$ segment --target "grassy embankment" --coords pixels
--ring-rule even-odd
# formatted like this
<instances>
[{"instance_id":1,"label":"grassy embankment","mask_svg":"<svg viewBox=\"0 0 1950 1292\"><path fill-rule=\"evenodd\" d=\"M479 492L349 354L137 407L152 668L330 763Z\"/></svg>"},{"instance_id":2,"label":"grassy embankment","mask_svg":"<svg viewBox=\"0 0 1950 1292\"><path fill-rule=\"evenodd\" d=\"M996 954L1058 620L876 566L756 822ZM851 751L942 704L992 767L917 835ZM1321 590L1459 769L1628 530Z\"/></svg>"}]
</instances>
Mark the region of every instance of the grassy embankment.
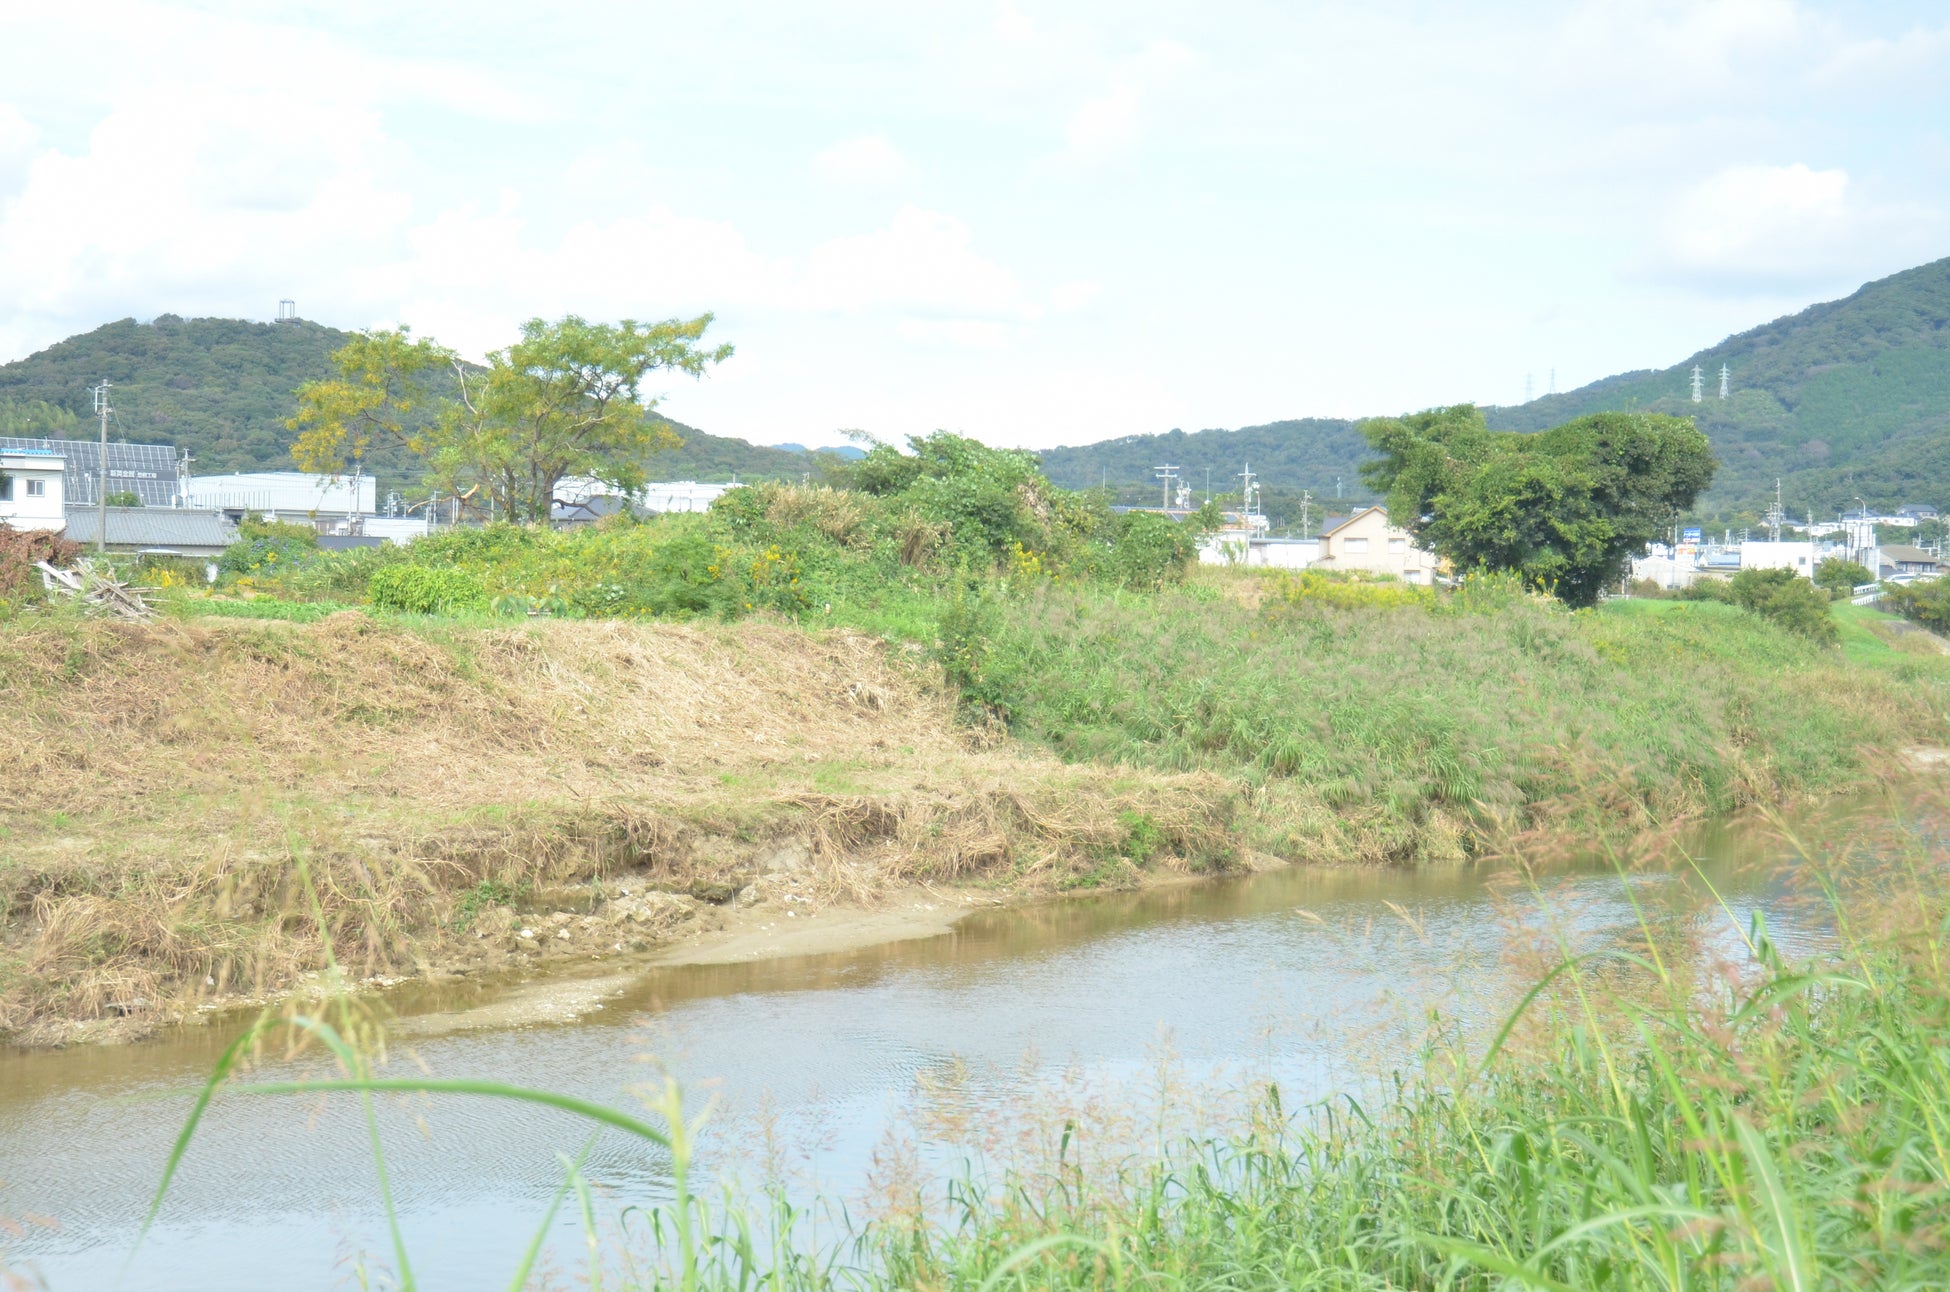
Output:
<instances>
[{"instance_id":1,"label":"grassy embankment","mask_svg":"<svg viewBox=\"0 0 1950 1292\"><path fill-rule=\"evenodd\" d=\"M863 899L912 881L1030 892L1133 883L1149 870L1210 870L1269 856L1323 862L1454 860L1533 831L1575 838L1857 784L1903 747L1943 741L1950 660L1888 645L1854 619L1844 650L1824 650L1730 605L1629 602L1578 615L1492 582L1459 592L1191 570L1183 529L1051 488L1030 459L946 436L862 462L856 490L765 487L733 491L709 513L565 533L502 526L336 555L282 529L251 534L226 556L222 599L169 588L164 622L138 628L0 606L0 944L0 1030L57 1039L72 1020L165 1018L207 993L280 991L325 962L311 891L340 964L364 975L630 951L706 921L729 894ZM549 918L546 940L519 935L535 915Z\"/></svg>"}]
</instances>

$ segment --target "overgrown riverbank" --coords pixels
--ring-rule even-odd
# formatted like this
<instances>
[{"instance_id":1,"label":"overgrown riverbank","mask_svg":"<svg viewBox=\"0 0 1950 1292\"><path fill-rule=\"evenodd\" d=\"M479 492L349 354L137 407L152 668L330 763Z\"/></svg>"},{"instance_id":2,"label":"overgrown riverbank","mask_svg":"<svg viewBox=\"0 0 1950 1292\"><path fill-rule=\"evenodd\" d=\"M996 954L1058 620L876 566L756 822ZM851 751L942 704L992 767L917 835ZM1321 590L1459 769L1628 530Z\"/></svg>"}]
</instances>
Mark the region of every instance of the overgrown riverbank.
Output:
<instances>
[{"instance_id":1,"label":"overgrown riverbank","mask_svg":"<svg viewBox=\"0 0 1950 1292\"><path fill-rule=\"evenodd\" d=\"M1824 651L1727 606L1626 603L1573 614L1521 596L1462 601L1217 574L1151 593L1056 585L947 605L933 646L773 622L658 624L331 613L306 623L198 615L200 607L281 610L258 602L184 603L181 619L134 627L39 613L0 626L0 789L7 805L0 847L0 1023L19 1041L130 1034L212 999L284 990L324 963L326 938L348 973L389 976L635 953L709 924L726 900L870 903L905 884L969 886L986 897L1134 884L1149 873L1215 871L1249 862L1454 861L1528 833L1622 829L1859 784L1903 748L1942 742L1950 660L1896 650L1851 618L1848 651Z\"/></svg>"}]
</instances>

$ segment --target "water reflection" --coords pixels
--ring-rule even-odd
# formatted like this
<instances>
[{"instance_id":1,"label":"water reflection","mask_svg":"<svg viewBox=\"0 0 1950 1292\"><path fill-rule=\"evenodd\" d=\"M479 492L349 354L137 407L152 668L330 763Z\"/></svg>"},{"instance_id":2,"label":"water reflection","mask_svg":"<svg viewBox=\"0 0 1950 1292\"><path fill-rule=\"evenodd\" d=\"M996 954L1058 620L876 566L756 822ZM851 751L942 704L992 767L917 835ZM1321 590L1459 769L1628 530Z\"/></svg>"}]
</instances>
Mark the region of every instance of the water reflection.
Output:
<instances>
[{"instance_id":1,"label":"water reflection","mask_svg":"<svg viewBox=\"0 0 1950 1292\"><path fill-rule=\"evenodd\" d=\"M796 960L674 967L649 974L622 1000L576 1023L411 1038L393 1059L446 1075L497 1079L625 1104L658 1063L723 1106L706 1165L749 1166L765 1145L786 1145L809 1175L842 1191L858 1188L890 1123L926 1104L930 1115L994 1119L1011 1106L1146 1080L1165 1050L1191 1075L1278 1080L1290 1101L1358 1088L1415 1050L1432 1009L1475 1029L1493 1025L1545 960L1635 930L1642 915L1680 927L1699 956L1739 956L1742 930L1762 908L1790 953L1812 947L1822 928L1793 907L1780 840L1751 824L1696 832L1675 853L1699 856L1719 898L1685 869L1651 867L1621 880L1602 857L1571 858L1539 874L1512 865L1428 872L1295 870L974 915L940 938ZM197 1083L224 1039L205 1030L138 1047L0 1058L0 1215L41 1212L61 1222L15 1241L10 1260L39 1269L58 1290L112 1285ZM271 1268L282 1286L331 1286L347 1252L385 1250L364 1130L347 1104L230 1097L214 1105L128 1287L213 1289L262 1287ZM561 1113L445 1099L387 1106L382 1117L391 1173L422 1288L473 1288L511 1269L560 1177L555 1151L582 1143L587 1130ZM604 1136L590 1154L589 1173L632 1201L661 1196L664 1165L631 1143ZM1809 826L1837 838L1888 815L1884 805L1830 807ZM449 1006L482 988L421 995L420 1005Z\"/></svg>"}]
</instances>

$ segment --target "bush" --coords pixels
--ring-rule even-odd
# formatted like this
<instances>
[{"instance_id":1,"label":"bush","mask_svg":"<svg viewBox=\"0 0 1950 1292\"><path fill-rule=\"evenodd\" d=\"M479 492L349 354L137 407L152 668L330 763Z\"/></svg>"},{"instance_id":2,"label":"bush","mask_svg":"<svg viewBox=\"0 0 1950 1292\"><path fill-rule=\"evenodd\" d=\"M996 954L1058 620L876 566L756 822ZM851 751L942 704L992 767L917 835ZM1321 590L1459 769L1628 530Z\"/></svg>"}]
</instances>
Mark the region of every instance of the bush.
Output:
<instances>
[{"instance_id":1,"label":"bush","mask_svg":"<svg viewBox=\"0 0 1950 1292\"><path fill-rule=\"evenodd\" d=\"M233 575L251 575L277 571L291 566L318 552L317 534L312 526L281 522L247 519L239 524L239 539L228 547L219 560L220 572Z\"/></svg>"},{"instance_id":2,"label":"bush","mask_svg":"<svg viewBox=\"0 0 1950 1292\"><path fill-rule=\"evenodd\" d=\"M488 609L488 592L479 578L457 569L402 564L384 567L373 572L368 586L370 601L375 606L423 614Z\"/></svg>"},{"instance_id":3,"label":"bush","mask_svg":"<svg viewBox=\"0 0 1950 1292\"><path fill-rule=\"evenodd\" d=\"M1712 601L1731 605L1733 600L1728 580L1717 577L1696 578L1692 584L1678 590L1676 598L1686 601Z\"/></svg>"},{"instance_id":4,"label":"bush","mask_svg":"<svg viewBox=\"0 0 1950 1292\"><path fill-rule=\"evenodd\" d=\"M1847 596L1856 587L1877 582L1874 572L1859 563L1836 557L1829 557L1819 562L1813 577L1815 585L1837 594L1836 599Z\"/></svg>"},{"instance_id":5,"label":"bush","mask_svg":"<svg viewBox=\"0 0 1950 1292\"><path fill-rule=\"evenodd\" d=\"M1839 630L1830 611L1831 599L1827 592L1788 569L1751 569L1739 571L1728 584L1728 592L1734 604L1824 646L1831 646L1839 642Z\"/></svg>"},{"instance_id":6,"label":"bush","mask_svg":"<svg viewBox=\"0 0 1950 1292\"><path fill-rule=\"evenodd\" d=\"M1409 607L1428 608L1435 604L1435 590L1392 580L1363 580L1324 571L1307 570L1281 579L1265 604L1266 611L1291 610L1307 606L1329 606L1341 609L1388 609Z\"/></svg>"},{"instance_id":7,"label":"bush","mask_svg":"<svg viewBox=\"0 0 1950 1292\"><path fill-rule=\"evenodd\" d=\"M1158 513L1128 512L1109 515L1089 549L1084 565L1095 577L1133 589L1155 589L1180 578L1197 557L1197 531Z\"/></svg>"},{"instance_id":8,"label":"bush","mask_svg":"<svg viewBox=\"0 0 1950 1292\"><path fill-rule=\"evenodd\" d=\"M1928 582L1894 586L1884 592L1880 603L1882 607L1939 634L1950 633L1950 579L1941 579Z\"/></svg>"}]
</instances>

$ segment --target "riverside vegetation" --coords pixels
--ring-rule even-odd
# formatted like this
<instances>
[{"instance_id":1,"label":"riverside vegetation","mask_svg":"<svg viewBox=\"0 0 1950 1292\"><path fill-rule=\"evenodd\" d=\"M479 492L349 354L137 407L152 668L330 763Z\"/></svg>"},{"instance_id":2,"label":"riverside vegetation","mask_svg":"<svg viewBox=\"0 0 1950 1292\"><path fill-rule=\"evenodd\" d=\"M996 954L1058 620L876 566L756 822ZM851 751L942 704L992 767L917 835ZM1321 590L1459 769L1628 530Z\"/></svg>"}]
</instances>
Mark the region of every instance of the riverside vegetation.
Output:
<instances>
[{"instance_id":1,"label":"riverside vegetation","mask_svg":"<svg viewBox=\"0 0 1950 1292\"><path fill-rule=\"evenodd\" d=\"M333 957L351 973L388 976L630 952L712 919L717 902L791 885L819 902L855 901L915 881L1024 893L1136 884L1155 871L1209 871L1279 860L1410 864L1461 860L1542 834L1630 829L1863 784L1909 747L1943 741L1949 665L1926 635L1883 637L1884 615L1842 604L1828 611L1840 650L1735 604L1628 600L1574 612L1505 578L1472 577L1455 590L1194 567L1188 531L1152 514L1118 514L1047 483L1031 457L941 435L860 459L842 488L764 485L730 492L709 512L559 531L503 525L443 534L406 546L323 553L306 532L257 526L227 556L217 597L154 570L167 616L155 625L108 624L17 601L0 631L0 779L1 1025L18 1040L130 1034L216 1001L292 988ZM570 922L544 947L516 935L531 916ZM327 920L300 919L314 884Z\"/></svg>"},{"instance_id":2,"label":"riverside vegetation","mask_svg":"<svg viewBox=\"0 0 1950 1292\"><path fill-rule=\"evenodd\" d=\"M1004 1125L958 1110L951 1090L886 1148L866 1200L798 1195L783 1176L700 1191L690 1173L706 1120L668 1080L645 1094L645 1113L489 1082L391 1075L372 1058L370 1027L352 1001L319 1016L264 1023L227 1052L182 1132L156 1196L159 1206L208 1102L262 1042L289 1028L336 1065L311 1080L244 1082L223 1095L473 1097L539 1104L583 1119L591 1132L631 1136L671 1183L659 1199L623 1198L615 1220L601 1220L581 1158L562 1153L563 1181L507 1286L525 1288L559 1209L573 1198L587 1238L587 1268L571 1275L592 1287L715 1289L1231 1288L1596 1290L1938 1288L1950 1277L1950 1159L1941 1130L1950 1114L1950 975L1940 809L1920 824L1860 831L1849 848L1805 852L1795 870L1801 912L1831 931L1809 959L1785 957L1757 916L1725 954L1711 951L1726 920L1707 884L1703 911L1639 885L1637 927L1612 944L1582 945L1559 924L1541 932L1531 986L1487 1033L1433 1018L1426 1043L1372 1092L1293 1110L1268 1078L1220 1092L1190 1086L1163 1060L1149 1092L1042 1089ZM961 1173L936 1183L915 1154L920 1139L966 1153ZM412 1288L412 1258L394 1224L391 1276ZM374 1124L373 1149L384 1182L384 1153Z\"/></svg>"}]
</instances>

